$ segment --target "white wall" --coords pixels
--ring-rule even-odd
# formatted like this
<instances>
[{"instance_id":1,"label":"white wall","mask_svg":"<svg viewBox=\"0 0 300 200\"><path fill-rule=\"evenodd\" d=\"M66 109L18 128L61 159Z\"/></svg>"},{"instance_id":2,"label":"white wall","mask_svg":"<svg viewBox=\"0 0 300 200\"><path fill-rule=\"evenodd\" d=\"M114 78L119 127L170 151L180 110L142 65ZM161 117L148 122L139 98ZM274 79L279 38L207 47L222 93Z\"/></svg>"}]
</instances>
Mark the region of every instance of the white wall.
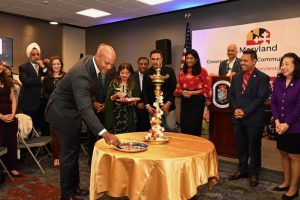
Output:
<instances>
[{"instance_id":1,"label":"white wall","mask_svg":"<svg viewBox=\"0 0 300 200\"><path fill-rule=\"evenodd\" d=\"M85 40L85 31L84 29L66 26L63 27L62 42L62 56L64 64L64 71L66 71L67 72L79 59L82 52L85 56L85 47L86 49Z\"/></svg>"}]
</instances>

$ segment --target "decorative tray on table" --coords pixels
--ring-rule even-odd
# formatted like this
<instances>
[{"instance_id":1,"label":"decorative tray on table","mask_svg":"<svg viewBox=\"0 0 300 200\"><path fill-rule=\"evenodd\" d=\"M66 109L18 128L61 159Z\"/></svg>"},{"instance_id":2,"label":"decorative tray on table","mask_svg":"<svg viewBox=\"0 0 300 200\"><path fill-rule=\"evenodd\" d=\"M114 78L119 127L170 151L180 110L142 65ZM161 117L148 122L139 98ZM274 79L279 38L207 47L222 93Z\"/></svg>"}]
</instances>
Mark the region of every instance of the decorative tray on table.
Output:
<instances>
[{"instance_id":1,"label":"decorative tray on table","mask_svg":"<svg viewBox=\"0 0 300 200\"><path fill-rule=\"evenodd\" d=\"M118 145L114 146L115 148L116 149L123 152L131 152L129 153L137 152L146 151L148 148L148 144L144 142L139 142L129 141L125 141L127 142L122 142L121 145Z\"/></svg>"}]
</instances>

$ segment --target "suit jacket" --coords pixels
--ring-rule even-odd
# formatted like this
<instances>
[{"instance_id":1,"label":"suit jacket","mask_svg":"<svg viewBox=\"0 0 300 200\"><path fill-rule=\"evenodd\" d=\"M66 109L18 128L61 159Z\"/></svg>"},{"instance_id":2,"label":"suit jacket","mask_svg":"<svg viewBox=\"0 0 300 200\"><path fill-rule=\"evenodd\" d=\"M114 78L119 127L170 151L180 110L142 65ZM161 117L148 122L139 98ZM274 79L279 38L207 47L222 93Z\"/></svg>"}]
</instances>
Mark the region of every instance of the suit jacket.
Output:
<instances>
[{"instance_id":1,"label":"suit jacket","mask_svg":"<svg viewBox=\"0 0 300 200\"><path fill-rule=\"evenodd\" d=\"M138 87L139 95L141 99L142 103L143 102L142 91L140 86L141 86L140 80L139 77L139 71L135 71L133 77L134 75L134 79L137 87Z\"/></svg>"},{"instance_id":2,"label":"suit jacket","mask_svg":"<svg viewBox=\"0 0 300 200\"><path fill-rule=\"evenodd\" d=\"M249 79L245 92L242 95L242 86L243 74L244 73L240 72L233 76L229 91L229 95L228 98L230 106L233 110L237 109L241 109L245 112L245 117L241 119L237 119L233 117L232 120L233 124L242 123L249 126L264 126L265 122L264 117L264 103L269 96L270 92L269 81L269 76L255 68Z\"/></svg>"},{"instance_id":3,"label":"suit jacket","mask_svg":"<svg viewBox=\"0 0 300 200\"><path fill-rule=\"evenodd\" d=\"M172 67L162 66L160 74L167 77L161 87L161 89L163 93L163 102L165 103L168 101L172 102L171 103L170 111L174 110L175 108L175 98L174 93L176 86L177 82L175 73ZM150 76L155 74L156 72L154 68L155 67L152 67L148 69L144 75L143 82L143 92L142 92L145 105L149 104L149 105L153 107L153 103L156 101L154 92L155 90L155 85L154 85Z\"/></svg>"},{"instance_id":4,"label":"suit jacket","mask_svg":"<svg viewBox=\"0 0 300 200\"><path fill-rule=\"evenodd\" d=\"M274 82L273 91L272 95L271 102L272 113L275 120L278 119L282 123L286 122L289 126L289 127L285 133L300 134L300 79L293 79L288 86L287 88L286 85L286 78L280 77L278 77Z\"/></svg>"},{"instance_id":5,"label":"suit jacket","mask_svg":"<svg viewBox=\"0 0 300 200\"><path fill-rule=\"evenodd\" d=\"M228 59L223 61L222 61L219 66L219 73L218 71L219 76L226 76L227 72L227 63ZM232 72L236 72L237 73L241 71L240 60L241 59L237 58L236 59L234 63L232 68Z\"/></svg>"},{"instance_id":6,"label":"suit jacket","mask_svg":"<svg viewBox=\"0 0 300 200\"><path fill-rule=\"evenodd\" d=\"M106 98L106 96L108 89L109 85L111 81L114 77L116 73L116 67L114 66L115 67L111 68L105 76L105 78L104 85L101 78L99 80L99 89L98 87L94 98L94 100L95 100L100 103L104 103Z\"/></svg>"},{"instance_id":7,"label":"suit jacket","mask_svg":"<svg viewBox=\"0 0 300 200\"><path fill-rule=\"evenodd\" d=\"M20 108L23 110L32 110L36 111L39 109L41 101L42 91L42 82L41 77L46 75L41 67L39 67L39 74L38 76L34 68L30 62L29 62L19 66L19 77L22 84L22 86L19 103L20 101Z\"/></svg>"},{"instance_id":8,"label":"suit jacket","mask_svg":"<svg viewBox=\"0 0 300 200\"><path fill-rule=\"evenodd\" d=\"M70 131L70 134L77 134L73 128L81 124L81 120L83 120L91 131L96 134L97 134L104 128L93 110L92 103L92 96L94 96L98 87L97 85L98 83L97 76L95 68L93 61L93 56L86 56L78 61L73 67L62 79L58 84L53 93L51 94L45 113L46 120L53 126L57 128Z\"/></svg>"}]
</instances>

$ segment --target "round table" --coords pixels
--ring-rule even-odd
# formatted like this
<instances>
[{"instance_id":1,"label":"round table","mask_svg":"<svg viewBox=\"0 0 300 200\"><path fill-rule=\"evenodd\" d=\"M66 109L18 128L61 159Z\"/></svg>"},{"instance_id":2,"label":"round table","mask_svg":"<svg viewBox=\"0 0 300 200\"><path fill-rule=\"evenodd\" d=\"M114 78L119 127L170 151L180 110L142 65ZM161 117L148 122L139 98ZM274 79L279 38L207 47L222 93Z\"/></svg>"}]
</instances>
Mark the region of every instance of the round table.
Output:
<instances>
[{"instance_id":1,"label":"round table","mask_svg":"<svg viewBox=\"0 0 300 200\"><path fill-rule=\"evenodd\" d=\"M102 196L105 191L109 196L116 197L128 196L130 200L135 200L139 199L144 200L166 200L170 199L175 200L188 199L194 196L197 192L197 187L204 184L216 182L219 177L218 170L217 155L214 145L210 141L203 138L185 134L168 132L164 134L171 138L167 144L150 144L147 151L132 153L122 152L117 150L111 145L106 144L103 138L95 144L92 161L90 183L90 199L93 200ZM121 141L144 141L145 132L136 132L134 133L119 134L118 136Z\"/></svg>"}]
</instances>

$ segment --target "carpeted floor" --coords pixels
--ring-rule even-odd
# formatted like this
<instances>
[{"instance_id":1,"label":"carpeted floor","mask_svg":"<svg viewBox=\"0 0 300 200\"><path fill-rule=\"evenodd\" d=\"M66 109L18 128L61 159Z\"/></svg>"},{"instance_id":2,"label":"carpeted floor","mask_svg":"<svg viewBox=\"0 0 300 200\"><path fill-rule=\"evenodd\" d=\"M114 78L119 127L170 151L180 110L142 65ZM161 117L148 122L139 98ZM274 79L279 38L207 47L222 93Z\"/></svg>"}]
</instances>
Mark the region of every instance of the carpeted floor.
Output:
<instances>
[{"instance_id":1,"label":"carpeted floor","mask_svg":"<svg viewBox=\"0 0 300 200\"><path fill-rule=\"evenodd\" d=\"M60 190L59 189L59 170L52 167L52 160L48 158L41 163L47 173L44 176L36 165L32 160L25 164L24 162L19 162L20 170L24 175L24 177L16 179L12 182L7 178L6 183L0 185L0 200L52 200L59 199ZM242 179L235 181L228 181L227 176L228 178L229 173L221 169L220 170L220 180L218 184L214 186L210 192L206 185L199 187L199 191L195 200L268 200L281 199L282 192L273 192L272 189L278 183L274 183L267 181L260 181L259 185L255 188L250 187L247 179ZM81 186L84 188L88 188L89 182L89 171L87 163L87 157L82 153L80 158L81 182ZM106 195L100 200L115 199L121 199L119 198L110 198Z\"/></svg>"}]
</instances>

